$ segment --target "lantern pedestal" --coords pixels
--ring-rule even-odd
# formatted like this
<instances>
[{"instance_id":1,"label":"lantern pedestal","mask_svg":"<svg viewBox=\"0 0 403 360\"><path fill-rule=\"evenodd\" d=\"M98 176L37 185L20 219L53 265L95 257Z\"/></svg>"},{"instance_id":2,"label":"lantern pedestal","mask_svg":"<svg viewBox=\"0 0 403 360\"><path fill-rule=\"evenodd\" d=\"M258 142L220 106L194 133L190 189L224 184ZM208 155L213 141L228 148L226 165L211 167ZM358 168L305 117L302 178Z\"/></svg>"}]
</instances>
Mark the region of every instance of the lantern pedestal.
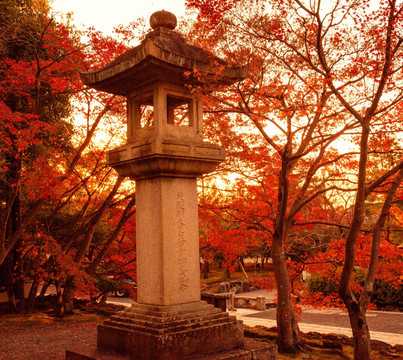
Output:
<instances>
[{"instance_id":1,"label":"lantern pedestal","mask_svg":"<svg viewBox=\"0 0 403 360\"><path fill-rule=\"evenodd\" d=\"M208 354L201 354L193 356L185 360L277 360L277 345L270 345L266 343L249 339L245 339L244 346L228 350L223 350ZM66 352L68 359L73 360L140 360L141 358L109 352L98 348L93 348L83 345L76 351L68 351ZM153 357L152 357L152 359L158 359Z\"/></svg>"},{"instance_id":2,"label":"lantern pedestal","mask_svg":"<svg viewBox=\"0 0 403 360\"><path fill-rule=\"evenodd\" d=\"M143 360L171 360L186 359L199 354L213 353L220 350L227 350L242 346L244 341L242 323L222 311L202 302L196 302L179 305L169 306L134 305L124 313L114 316L98 328L98 347L106 350L129 355L134 359Z\"/></svg>"}]
</instances>

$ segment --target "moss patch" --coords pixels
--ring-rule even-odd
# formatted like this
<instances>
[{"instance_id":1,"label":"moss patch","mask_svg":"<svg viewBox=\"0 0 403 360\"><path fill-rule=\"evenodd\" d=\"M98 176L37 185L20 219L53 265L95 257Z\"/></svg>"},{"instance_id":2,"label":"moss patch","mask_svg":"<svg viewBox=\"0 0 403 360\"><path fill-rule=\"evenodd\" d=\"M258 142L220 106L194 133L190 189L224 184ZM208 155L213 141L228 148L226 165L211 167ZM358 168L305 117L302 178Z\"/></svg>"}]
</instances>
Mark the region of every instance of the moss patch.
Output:
<instances>
[{"instance_id":1,"label":"moss patch","mask_svg":"<svg viewBox=\"0 0 403 360\"><path fill-rule=\"evenodd\" d=\"M340 360L353 359L354 350L352 344L352 340L346 336L330 335L315 333L301 334L305 347L302 354L279 354L278 360ZM245 337L256 339L263 341L274 342L277 335L277 328L267 328L263 326L249 327L244 325ZM389 360L395 358L403 358L403 356L397 347L393 347L385 343L381 347L378 341L377 349L371 352L371 358L379 360Z\"/></svg>"},{"instance_id":2,"label":"moss patch","mask_svg":"<svg viewBox=\"0 0 403 360\"><path fill-rule=\"evenodd\" d=\"M89 313L78 310L72 314L61 318L55 316L51 313L38 312L30 314L26 314L4 315L0 317L0 328L2 327L16 329L25 328L31 326L47 324L58 323L68 323L101 321L106 317L95 313Z\"/></svg>"}]
</instances>

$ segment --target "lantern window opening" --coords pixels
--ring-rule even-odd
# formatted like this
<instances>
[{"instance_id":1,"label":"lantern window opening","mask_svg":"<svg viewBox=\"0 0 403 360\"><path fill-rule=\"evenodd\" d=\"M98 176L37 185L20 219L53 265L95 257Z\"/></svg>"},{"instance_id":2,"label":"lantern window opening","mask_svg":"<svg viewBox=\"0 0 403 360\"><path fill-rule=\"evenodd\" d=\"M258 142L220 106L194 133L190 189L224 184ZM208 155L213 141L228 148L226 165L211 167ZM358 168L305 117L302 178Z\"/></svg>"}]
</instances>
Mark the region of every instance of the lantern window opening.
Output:
<instances>
[{"instance_id":1,"label":"lantern window opening","mask_svg":"<svg viewBox=\"0 0 403 360\"><path fill-rule=\"evenodd\" d=\"M154 124L154 110L153 97L151 96L146 98L139 100L138 101L140 120L139 125L140 128L148 128L153 126Z\"/></svg>"},{"instance_id":2,"label":"lantern window opening","mask_svg":"<svg viewBox=\"0 0 403 360\"><path fill-rule=\"evenodd\" d=\"M193 99L169 94L167 97L167 123L172 125L179 126L189 126L187 127L193 126L194 121L193 120Z\"/></svg>"}]
</instances>

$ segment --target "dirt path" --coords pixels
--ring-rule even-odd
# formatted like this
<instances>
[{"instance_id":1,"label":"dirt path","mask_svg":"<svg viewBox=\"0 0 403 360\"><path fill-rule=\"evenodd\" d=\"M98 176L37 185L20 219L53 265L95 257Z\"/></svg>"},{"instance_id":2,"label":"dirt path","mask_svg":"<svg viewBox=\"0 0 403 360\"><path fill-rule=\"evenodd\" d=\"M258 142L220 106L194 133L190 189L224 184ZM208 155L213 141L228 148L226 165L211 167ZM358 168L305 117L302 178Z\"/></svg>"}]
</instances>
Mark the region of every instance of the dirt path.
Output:
<instances>
[{"instance_id":1,"label":"dirt path","mask_svg":"<svg viewBox=\"0 0 403 360\"><path fill-rule=\"evenodd\" d=\"M53 360L65 360L65 350L68 348L74 348L79 343L84 343L96 346L96 327L102 320L94 318L89 320L60 321L44 322L40 324L30 325L29 323L16 325L2 322L0 326L0 360L42 360L46 359Z\"/></svg>"}]
</instances>

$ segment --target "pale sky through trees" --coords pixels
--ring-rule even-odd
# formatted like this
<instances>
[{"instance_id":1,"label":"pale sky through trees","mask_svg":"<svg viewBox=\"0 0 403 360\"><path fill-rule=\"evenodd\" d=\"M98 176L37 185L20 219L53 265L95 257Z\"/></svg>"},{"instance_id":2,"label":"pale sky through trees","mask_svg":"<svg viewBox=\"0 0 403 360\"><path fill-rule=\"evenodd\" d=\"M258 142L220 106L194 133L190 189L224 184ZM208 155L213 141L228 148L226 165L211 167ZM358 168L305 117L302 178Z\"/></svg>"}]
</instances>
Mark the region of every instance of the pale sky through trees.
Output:
<instances>
[{"instance_id":1,"label":"pale sky through trees","mask_svg":"<svg viewBox=\"0 0 403 360\"><path fill-rule=\"evenodd\" d=\"M140 17L144 17L148 20L152 13L163 9L172 12L178 17L182 16L185 11L185 7L184 0L115 0L111 1L99 0L52 0L51 5L53 11L65 14L69 12L73 12L73 18L74 22L80 29L82 24L86 27L94 26L97 29L107 34L111 33L113 28L120 24L126 25L132 21Z\"/></svg>"}]
</instances>

